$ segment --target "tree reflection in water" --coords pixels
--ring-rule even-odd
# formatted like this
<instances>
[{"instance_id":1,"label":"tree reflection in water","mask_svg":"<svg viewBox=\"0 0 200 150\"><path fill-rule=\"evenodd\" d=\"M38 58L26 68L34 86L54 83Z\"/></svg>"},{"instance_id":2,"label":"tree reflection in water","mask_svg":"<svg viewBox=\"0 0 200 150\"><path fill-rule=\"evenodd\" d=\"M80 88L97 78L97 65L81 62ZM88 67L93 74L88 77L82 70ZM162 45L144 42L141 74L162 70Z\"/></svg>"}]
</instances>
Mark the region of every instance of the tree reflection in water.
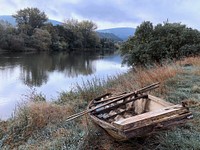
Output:
<instances>
[{"instance_id":1,"label":"tree reflection in water","mask_svg":"<svg viewBox=\"0 0 200 150\"><path fill-rule=\"evenodd\" d=\"M9 66L14 68L15 66L19 66L20 68L20 78L23 82L25 84L29 86L30 87L39 87L43 84L47 83L49 75L49 73L55 71L64 73L66 77L70 77L73 78L78 76L79 75L88 75L92 74L96 71L95 60L101 56L99 53L80 53L72 52L74 53L60 52L45 52L41 53L9 53L1 54L0 57L3 59L0 59L0 68L6 68Z\"/></svg>"},{"instance_id":2,"label":"tree reflection in water","mask_svg":"<svg viewBox=\"0 0 200 150\"><path fill-rule=\"evenodd\" d=\"M15 107L24 95L34 89L37 93L41 93L45 96L48 101L57 96L58 96L58 92L65 91L69 91L73 89L76 84L82 85L83 81L89 81L96 77L100 79L115 75L118 73L126 72L128 69L128 67L121 67L121 57L117 54L109 54L87 53L71 53L69 54L65 52L43 52L41 53L8 53L0 54L0 115L0 119L5 119L10 117Z\"/></svg>"}]
</instances>

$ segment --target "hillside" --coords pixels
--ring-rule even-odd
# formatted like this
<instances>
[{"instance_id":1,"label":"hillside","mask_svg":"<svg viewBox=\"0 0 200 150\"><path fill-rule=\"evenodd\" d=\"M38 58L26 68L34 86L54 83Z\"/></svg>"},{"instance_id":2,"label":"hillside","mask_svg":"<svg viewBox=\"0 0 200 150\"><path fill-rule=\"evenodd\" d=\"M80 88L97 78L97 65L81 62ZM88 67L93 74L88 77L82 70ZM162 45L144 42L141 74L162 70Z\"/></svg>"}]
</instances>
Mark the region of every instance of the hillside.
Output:
<instances>
[{"instance_id":1,"label":"hillside","mask_svg":"<svg viewBox=\"0 0 200 150\"><path fill-rule=\"evenodd\" d=\"M133 35L135 31L135 28L131 28L125 27L123 28L112 28L108 29L98 30L96 31L103 33L112 33L117 36L121 39L125 41L126 39L127 41L128 37Z\"/></svg>"},{"instance_id":2,"label":"hillside","mask_svg":"<svg viewBox=\"0 0 200 150\"><path fill-rule=\"evenodd\" d=\"M119 37L112 33L108 33L98 32L97 33L100 38L100 39L105 38L115 41L116 42L121 41L123 40L119 38Z\"/></svg>"},{"instance_id":3,"label":"hillside","mask_svg":"<svg viewBox=\"0 0 200 150\"><path fill-rule=\"evenodd\" d=\"M15 26L16 25L15 18L11 17L13 16L7 15L2 15L1 17L0 15L0 20L2 20L6 21ZM49 19L48 22L52 23L54 25L63 24L60 22L55 20Z\"/></svg>"}]
</instances>

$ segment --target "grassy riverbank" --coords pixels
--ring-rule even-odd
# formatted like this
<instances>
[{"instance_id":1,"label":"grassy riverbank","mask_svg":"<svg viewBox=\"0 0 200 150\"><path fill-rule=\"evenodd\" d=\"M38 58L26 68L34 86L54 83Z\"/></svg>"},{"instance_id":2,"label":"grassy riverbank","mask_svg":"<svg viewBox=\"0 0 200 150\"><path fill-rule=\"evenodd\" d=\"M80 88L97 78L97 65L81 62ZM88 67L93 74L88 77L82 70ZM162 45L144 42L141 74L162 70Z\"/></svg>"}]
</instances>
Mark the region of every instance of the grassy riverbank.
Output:
<instances>
[{"instance_id":1,"label":"grassy riverbank","mask_svg":"<svg viewBox=\"0 0 200 150\"><path fill-rule=\"evenodd\" d=\"M159 89L154 91L153 94L174 103L179 103L184 100L189 100L197 102L200 101L200 58L188 58L184 60L169 64L157 65L148 68L137 67L134 71L130 71L129 73L111 78L106 81L95 79L89 82L85 82L84 87L77 86L77 88L70 92L62 92L55 102L46 102L45 98L42 95L33 93L27 96L28 102L20 105L17 109L15 114L11 120L0 122L0 147L3 149L12 149L14 148L23 149L103 149L107 150L134 149L196 149L200 148L200 107L197 106L191 109L194 115L194 119L182 127L177 128L167 131L160 132L144 138L139 138L124 142L117 142L112 139L101 129L92 124L89 118L85 116L70 122L65 122L65 119L72 114L84 110L91 99L106 92L115 92L130 91L158 81L162 84Z\"/></svg>"}]
</instances>

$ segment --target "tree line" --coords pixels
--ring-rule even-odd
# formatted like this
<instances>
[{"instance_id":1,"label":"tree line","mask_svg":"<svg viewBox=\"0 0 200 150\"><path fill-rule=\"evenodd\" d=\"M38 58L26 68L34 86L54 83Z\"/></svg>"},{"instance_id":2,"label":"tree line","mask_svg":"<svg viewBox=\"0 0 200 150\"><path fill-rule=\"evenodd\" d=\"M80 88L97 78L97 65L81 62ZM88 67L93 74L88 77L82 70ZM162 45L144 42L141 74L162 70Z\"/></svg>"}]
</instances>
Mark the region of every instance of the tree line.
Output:
<instances>
[{"instance_id":1,"label":"tree line","mask_svg":"<svg viewBox=\"0 0 200 150\"><path fill-rule=\"evenodd\" d=\"M28 50L47 51L51 50L58 51L62 50L67 51L76 50L95 49L106 48L113 49L116 47L111 40L106 38L100 39L96 32L97 26L94 22L86 20L80 22L73 19L64 21L61 25L54 26L53 24L48 22L48 18L46 14L37 8L26 8L16 12L13 16L16 20L17 25L16 27L12 25L5 21L0 20L0 49L12 51L24 51Z\"/></svg>"},{"instance_id":2,"label":"tree line","mask_svg":"<svg viewBox=\"0 0 200 150\"><path fill-rule=\"evenodd\" d=\"M136 29L135 35L129 38L121 47L121 55L122 53L124 63L128 63L128 65L144 65L154 63L161 63L162 61L169 60L179 59L185 57L191 56L195 56L200 54L200 33L198 30L190 28L183 24L179 23L173 23L165 22L162 24L157 24L155 27L150 21L145 21L139 25Z\"/></svg>"}]
</instances>

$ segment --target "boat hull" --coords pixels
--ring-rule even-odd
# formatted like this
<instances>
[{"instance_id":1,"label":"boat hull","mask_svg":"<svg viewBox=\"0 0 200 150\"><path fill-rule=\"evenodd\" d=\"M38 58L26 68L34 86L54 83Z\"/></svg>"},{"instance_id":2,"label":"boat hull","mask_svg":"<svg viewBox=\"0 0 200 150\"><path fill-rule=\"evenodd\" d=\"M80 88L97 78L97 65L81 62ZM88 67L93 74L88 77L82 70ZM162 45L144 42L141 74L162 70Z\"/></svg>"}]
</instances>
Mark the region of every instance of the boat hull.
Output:
<instances>
[{"instance_id":1,"label":"boat hull","mask_svg":"<svg viewBox=\"0 0 200 150\"><path fill-rule=\"evenodd\" d=\"M157 103L154 103L156 104L151 106L153 110L149 112L144 113L128 118L119 121L109 122L101 119L92 113L89 113L89 115L94 122L101 127L111 136L115 139L119 141L124 141L130 139L130 138L141 137L151 134L158 131L167 129L175 126L184 124L188 119L192 118L192 116L191 112L189 112L188 108L184 107L181 105L175 105L171 103L165 101L157 97L148 94L148 98L153 101ZM157 105L163 105L163 108L158 109L154 108ZM93 105L93 101L92 100L88 106L88 110Z\"/></svg>"}]
</instances>

